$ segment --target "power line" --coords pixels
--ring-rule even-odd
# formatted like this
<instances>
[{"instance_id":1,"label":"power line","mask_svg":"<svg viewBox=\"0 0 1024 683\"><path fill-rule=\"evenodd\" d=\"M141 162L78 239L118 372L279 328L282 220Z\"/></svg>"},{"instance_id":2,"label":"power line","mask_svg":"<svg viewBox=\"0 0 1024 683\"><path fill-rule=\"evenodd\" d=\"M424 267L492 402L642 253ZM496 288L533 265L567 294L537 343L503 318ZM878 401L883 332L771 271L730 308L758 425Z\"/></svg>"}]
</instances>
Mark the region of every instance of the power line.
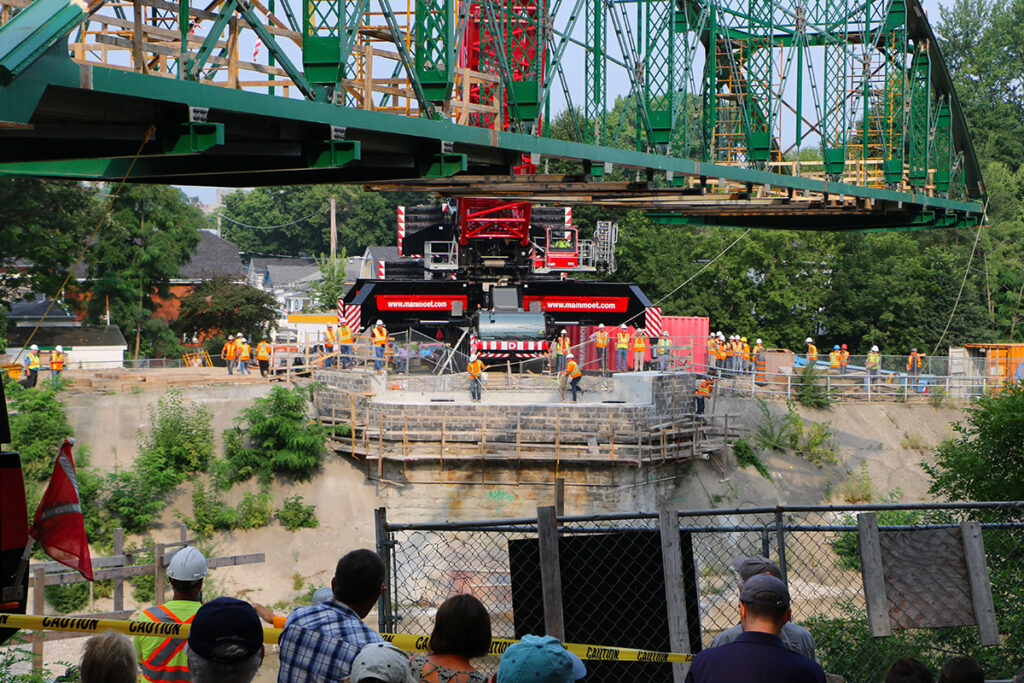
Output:
<instances>
[{"instance_id":1,"label":"power line","mask_svg":"<svg viewBox=\"0 0 1024 683\"><path fill-rule=\"evenodd\" d=\"M223 214L219 214L223 219L245 228L257 230L274 230L292 226L302 222L327 211L330 206L325 206L305 217L289 223L275 226L257 226L249 225L233 219Z\"/></svg>"}]
</instances>

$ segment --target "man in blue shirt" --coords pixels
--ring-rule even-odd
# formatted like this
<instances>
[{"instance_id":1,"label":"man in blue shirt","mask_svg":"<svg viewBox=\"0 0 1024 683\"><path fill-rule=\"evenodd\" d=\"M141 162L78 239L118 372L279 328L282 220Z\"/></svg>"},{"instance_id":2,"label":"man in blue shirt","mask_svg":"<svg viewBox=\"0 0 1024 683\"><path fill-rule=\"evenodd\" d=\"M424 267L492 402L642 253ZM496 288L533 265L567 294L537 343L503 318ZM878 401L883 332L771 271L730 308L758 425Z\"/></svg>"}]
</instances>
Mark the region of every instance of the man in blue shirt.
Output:
<instances>
[{"instance_id":1,"label":"man in blue shirt","mask_svg":"<svg viewBox=\"0 0 1024 683\"><path fill-rule=\"evenodd\" d=\"M686 676L686 683L824 683L825 677L822 667L812 660L786 648L779 636L783 626L791 617L789 592L784 583L770 574L759 574L744 582L740 595L740 616L743 632L733 643L703 651L696 655Z\"/></svg>"},{"instance_id":2,"label":"man in blue shirt","mask_svg":"<svg viewBox=\"0 0 1024 683\"><path fill-rule=\"evenodd\" d=\"M289 615L279 641L280 651L279 683L288 683L310 681L341 681L349 675L353 660L364 645L381 641L381 636L362 621L385 591L385 566L380 556L367 548L349 552L339 560L331 583L334 599L320 604L296 609Z\"/></svg>"}]
</instances>

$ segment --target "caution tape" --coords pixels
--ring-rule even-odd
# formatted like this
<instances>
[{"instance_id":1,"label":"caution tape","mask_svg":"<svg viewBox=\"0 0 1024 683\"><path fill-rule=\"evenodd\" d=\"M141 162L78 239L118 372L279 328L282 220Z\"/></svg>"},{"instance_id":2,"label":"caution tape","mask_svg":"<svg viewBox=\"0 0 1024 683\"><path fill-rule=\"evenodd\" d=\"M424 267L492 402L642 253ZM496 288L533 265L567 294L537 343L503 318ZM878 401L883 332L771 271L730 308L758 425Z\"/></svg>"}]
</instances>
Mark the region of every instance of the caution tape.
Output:
<instances>
[{"instance_id":1,"label":"caution tape","mask_svg":"<svg viewBox=\"0 0 1024 683\"><path fill-rule=\"evenodd\" d=\"M190 624L72 617L0 614L0 627L34 630L49 630L88 633L95 633L111 630L133 636L148 636L186 638L189 632ZM585 661L609 661L664 663L691 662L694 655L647 650L573 643L565 643L565 648ZM428 650L429 636L425 635L383 633L381 638L408 652ZM500 656L513 644L520 641L514 639L493 638L488 651L489 655ZM266 644L277 644L282 630L264 627L264 640Z\"/></svg>"}]
</instances>

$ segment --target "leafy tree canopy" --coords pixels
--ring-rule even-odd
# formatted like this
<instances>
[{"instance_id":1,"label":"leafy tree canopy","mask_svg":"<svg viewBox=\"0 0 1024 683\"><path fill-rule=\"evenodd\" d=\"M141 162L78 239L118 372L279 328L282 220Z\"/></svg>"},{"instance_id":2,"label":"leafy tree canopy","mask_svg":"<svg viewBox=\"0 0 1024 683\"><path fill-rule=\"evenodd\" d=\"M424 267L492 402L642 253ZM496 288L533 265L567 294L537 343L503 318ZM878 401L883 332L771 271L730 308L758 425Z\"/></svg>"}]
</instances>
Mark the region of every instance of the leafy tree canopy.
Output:
<instances>
[{"instance_id":1,"label":"leafy tree canopy","mask_svg":"<svg viewBox=\"0 0 1024 683\"><path fill-rule=\"evenodd\" d=\"M272 295L245 284L235 282L225 275L199 284L182 299L178 318L174 325L176 331L187 336L200 336L220 332L226 334L241 331L247 338L257 340L272 331L278 316L277 303Z\"/></svg>"}]
</instances>

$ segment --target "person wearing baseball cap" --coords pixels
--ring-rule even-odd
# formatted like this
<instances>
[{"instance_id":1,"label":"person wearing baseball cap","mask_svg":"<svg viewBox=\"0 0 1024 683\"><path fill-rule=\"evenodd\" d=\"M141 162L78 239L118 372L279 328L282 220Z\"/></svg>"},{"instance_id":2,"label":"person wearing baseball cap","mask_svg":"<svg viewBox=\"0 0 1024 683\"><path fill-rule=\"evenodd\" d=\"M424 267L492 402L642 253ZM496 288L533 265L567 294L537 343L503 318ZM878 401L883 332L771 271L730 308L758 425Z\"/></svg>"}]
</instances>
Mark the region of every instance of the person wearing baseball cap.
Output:
<instances>
[{"instance_id":1,"label":"person wearing baseball cap","mask_svg":"<svg viewBox=\"0 0 1024 683\"><path fill-rule=\"evenodd\" d=\"M744 582L740 590L739 607L742 632L733 642L723 646L710 648L696 655L686 677L687 683L740 683L764 681L777 681L789 683L825 683L825 675L821 666L811 659L785 647L779 635L783 627L791 618L790 597L787 587L780 579L768 573L760 573L752 576Z\"/></svg>"},{"instance_id":2,"label":"person wearing baseball cap","mask_svg":"<svg viewBox=\"0 0 1024 683\"><path fill-rule=\"evenodd\" d=\"M520 641L509 647L501 657L496 676L496 683L571 683L586 676L586 669L581 660L567 650L557 638L550 636L525 635Z\"/></svg>"},{"instance_id":3,"label":"person wearing baseball cap","mask_svg":"<svg viewBox=\"0 0 1024 683\"><path fill-rule=\"evenodd\" d=\"M739 576L739 586L741 590L746 581L752 577L761 574L768 574L782 580L781 571L777 563L770 559L762 556L739 556L734 559L732 566ZM779 635L785 647L816 661L814 640L812 634L805 628L788 620L783 626ZM713 640L710 647L718 647L733 642L743 631L741 623L717 635Z\"/></svg>"},{"instance_id":4,"label":"person wearing baseball cap","mask_svg":"<svg viewBox=\"0 0 1024 683\"><path fill-rule=\"evenodd\" d=\"M354 660L348 681L352 683L416 683L411 674L407 654L393 644L386 642L378 642L364 646Z\"/></svg>"},{"instance_id":5,"label":"person wearing baseball cap","mask_svg":"<svg viewBox=\"0 0 1024 683\"><path fill-rule=\"evenodd\" d=\"M187 642L186 652L192 683L246 683L253 679L262 662L264 653L262 626L257 612L249 603L230 597L220 597L201 606L192 620Z\"/></svg>"}]
</instances>

